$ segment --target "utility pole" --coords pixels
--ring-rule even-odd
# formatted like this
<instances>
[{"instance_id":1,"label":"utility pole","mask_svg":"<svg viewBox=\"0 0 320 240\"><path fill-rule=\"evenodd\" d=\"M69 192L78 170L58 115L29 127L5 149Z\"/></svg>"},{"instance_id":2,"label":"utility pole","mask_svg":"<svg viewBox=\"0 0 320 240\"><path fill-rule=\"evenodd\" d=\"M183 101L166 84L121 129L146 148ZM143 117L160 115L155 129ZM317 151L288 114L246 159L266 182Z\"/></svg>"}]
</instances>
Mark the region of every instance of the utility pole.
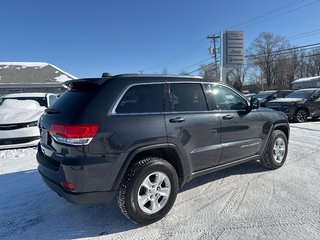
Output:
<instances>
[{"instance_id":1,"label":"utility pole","mask_svg":"<svg viewBox=\"0 0 320 240\"><path fill-rule=\"evenodd\" d=\"M221 36L216 36L215 34L213 35L209 35L207 38L212 40L213 44L213 48L214 49L210 48L210 54L214 56L215 69L216 73L216 78L218 75L218 69L217 54L217 39L221 38L219 37Z\"/></svg>"}]
</instances>

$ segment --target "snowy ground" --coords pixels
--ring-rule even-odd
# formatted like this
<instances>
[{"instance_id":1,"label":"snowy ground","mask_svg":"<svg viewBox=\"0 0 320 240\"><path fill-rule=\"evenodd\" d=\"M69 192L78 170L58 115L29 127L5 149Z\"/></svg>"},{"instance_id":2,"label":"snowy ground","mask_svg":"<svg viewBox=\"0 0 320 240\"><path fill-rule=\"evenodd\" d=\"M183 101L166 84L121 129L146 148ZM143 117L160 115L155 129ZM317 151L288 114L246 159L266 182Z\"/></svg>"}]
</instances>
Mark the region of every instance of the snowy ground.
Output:
<instances>
[{"instance_id":1,"label":"snowy ground","mask_svg":"<svg viewBox=\"0 0 320 240\"><path fill-rule=\"evenodd\" d=\"M154 224L143 227L133 224L123 216L114 201L111 205L85 206L79 206L68 203L46 187L42 181L36 169L35 149L25 149L0 151L0 239L149 239L274 239L320 239L320 122L310 122L303 124L292 124L288 159L283 167L275 171L267 171L256 162L252 162L221 171L196 179L185 186L179 193L174 207L164 219Z\"/></svg>"}]
</instances>

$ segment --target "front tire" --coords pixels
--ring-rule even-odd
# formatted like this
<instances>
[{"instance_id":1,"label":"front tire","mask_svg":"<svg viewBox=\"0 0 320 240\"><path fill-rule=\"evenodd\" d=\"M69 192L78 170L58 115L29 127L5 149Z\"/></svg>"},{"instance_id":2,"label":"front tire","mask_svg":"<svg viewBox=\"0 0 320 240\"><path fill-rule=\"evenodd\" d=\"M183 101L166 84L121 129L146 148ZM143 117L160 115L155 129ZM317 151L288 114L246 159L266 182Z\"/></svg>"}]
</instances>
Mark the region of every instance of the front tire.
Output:
<instances>
[{"instance_id":1,"label":"front tire","mask_svg":"<svg viewBox=\"0 0 320 240\"><path fill-rule=\"evenodd\" d=\"M136 163L135 162L125 175L119 188L117 196L117 202L123 214L133 222L144 225L150 224L159 220L165 216L171 209L175 201L178 190L178 179L176 171L172 165L163 159L156 157L150 157L146 158L143 158Z\"/></svg>"},{"instance_id":2,"label":"front tire","mask_svg":"<svg viewBox=\"0 0 320 240\"><path fill-rule=\"evenodd\" d=\"M298 109L295 114L294 118L295 122L302 123L307 121L308 116L308 112L304 109Z\"/></svg>"},{"instance_id":3,"label":"front tire","mask_svg":"<svg viewBox=\"0 0 320 240\"><path fill-rule=\"evenodd\" d=\"M271 136L271 138L265 154L263 158L262 162L265 167L269 169L276 169L281 167L284 163L286 159L288 150L288 141L286 136L282 131L278 130L274 130Z\"/></svg>"}]
</instances>

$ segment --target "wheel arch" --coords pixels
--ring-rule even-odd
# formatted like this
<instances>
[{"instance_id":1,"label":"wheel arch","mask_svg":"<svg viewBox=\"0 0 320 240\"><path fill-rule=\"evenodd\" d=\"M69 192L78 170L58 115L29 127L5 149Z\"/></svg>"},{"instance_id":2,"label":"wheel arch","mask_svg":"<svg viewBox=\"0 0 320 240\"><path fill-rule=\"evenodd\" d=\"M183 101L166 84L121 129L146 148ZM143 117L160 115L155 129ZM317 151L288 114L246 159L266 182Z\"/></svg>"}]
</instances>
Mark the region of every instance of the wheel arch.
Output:
<instances>
[{"instance_id":1,"label":"wheel arch","mask_svg":"<svg viewBox=\"0 0 320 240\"><path fill-rule=\"evenodd\" d=\"M288 123L275 123L268 134L268 137L264 147L261 153L261 156L264 156L268 146L269 145L271 136L273 131L278 130L283 131L286 136L288 141L289 141L290 133L290 127Z\"/></svg>"},{"instance_id":2,"label":"wheel arch","mask_svg":"<svg viewBox=\"0 0 320 240\"><path fill-rule=\"evenodd\" d=\"M154 145L141 147L134 150L129 154L122 167L113 187L114 190L117 190L125 174L130 167L139 160L144 157L158 157L163 159L169 162L175 169L177 173L179 182L179 189L184 184L186 180L186 176L188 176L188 172L186 164L183 164L183 159L180 154L177 148L172 144L157 144L159 145Z\"/></svg>"}]
</instances>

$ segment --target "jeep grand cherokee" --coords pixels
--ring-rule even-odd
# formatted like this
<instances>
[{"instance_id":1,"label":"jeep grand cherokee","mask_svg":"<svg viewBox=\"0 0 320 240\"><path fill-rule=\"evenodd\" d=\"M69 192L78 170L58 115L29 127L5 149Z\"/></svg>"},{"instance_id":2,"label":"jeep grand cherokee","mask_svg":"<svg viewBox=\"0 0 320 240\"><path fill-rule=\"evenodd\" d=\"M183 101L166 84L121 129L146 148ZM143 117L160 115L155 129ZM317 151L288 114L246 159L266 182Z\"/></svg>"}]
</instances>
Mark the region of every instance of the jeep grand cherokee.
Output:
<instances>
[{"instance_id":1,"label":"jeep grand cherokee","mask_svg":"<svg viewBox=\"0 0 320 240\"><path fill-rule=\"evenodd\" d=\"M79 204L108 203L115 197L121 210L126 217L139 224L149 224L163 218L174 204L178 190L187 182L196 177L252 160L260 160L266 168L273 169L281 167L285 162L288 148L289 128L288 120L284 113L264 108L259 108L259 102L253 98L249 101L239 92L227 85L219 82L211 82L201 78L187 76L125 75L109 76L100 78L72 80L66 83L68 90L58 100L41 118L39 124L41 135L37 156L39 171L48 186L68 201Z\"/></svg>"}]
</instances>

